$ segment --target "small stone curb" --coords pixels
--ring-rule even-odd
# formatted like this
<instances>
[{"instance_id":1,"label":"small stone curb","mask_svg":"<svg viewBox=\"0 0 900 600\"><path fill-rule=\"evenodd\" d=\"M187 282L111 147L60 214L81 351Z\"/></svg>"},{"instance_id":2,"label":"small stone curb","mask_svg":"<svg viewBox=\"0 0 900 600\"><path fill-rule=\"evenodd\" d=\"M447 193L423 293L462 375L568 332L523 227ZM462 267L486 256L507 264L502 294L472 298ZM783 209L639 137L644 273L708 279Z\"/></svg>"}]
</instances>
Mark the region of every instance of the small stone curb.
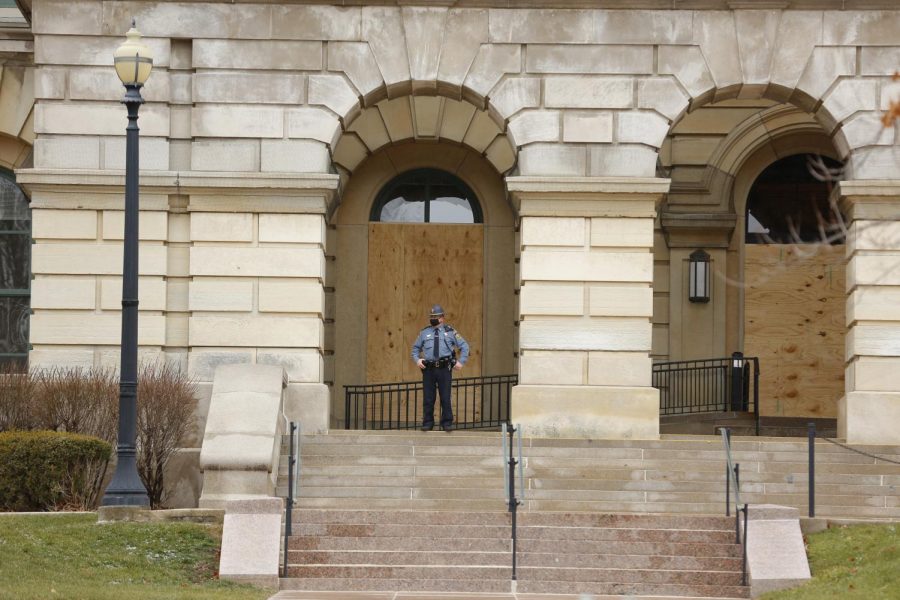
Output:
<instances>
[{"instance_id":1,"label":"small stone curb","mask_svg":"<svg viewBox=\"0 0 900 600\"><path fill-rule=\"evenodd\" d=\"M98 523L131 522L178 522L211 523L222 524L224 520L225 509L172 509L152 510L140 507L124 506L107 506L97 509Z\"/></svg>"}]
</instances>

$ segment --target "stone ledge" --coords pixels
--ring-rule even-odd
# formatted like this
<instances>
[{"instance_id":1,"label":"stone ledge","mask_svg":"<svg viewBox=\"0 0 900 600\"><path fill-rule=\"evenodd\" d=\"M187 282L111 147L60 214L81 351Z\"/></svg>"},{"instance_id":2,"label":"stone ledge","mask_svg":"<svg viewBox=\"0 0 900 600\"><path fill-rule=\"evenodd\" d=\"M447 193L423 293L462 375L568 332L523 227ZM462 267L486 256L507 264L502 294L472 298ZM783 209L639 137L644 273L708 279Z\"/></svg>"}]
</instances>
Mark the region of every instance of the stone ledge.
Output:
<instances>
[{"instance_id":1,"label":"stone ledge","mask_svg":"<svg viewBox=\"0 0 900 600\"><path fill-rule=\"evenodd\" d=\"M223 523L225 511L221 509L199 509L201 508L151 510L143 507L121 506L104 506L97 509L98 523L129 522L183 522L206 523Z\"/></svg>"},{"instance_id":2,"label":"stone ledge","mask_svg":"<svg viewBox=\"0 0 900 600\"><path fill-rule=\"evenodd\" d=\"M579 193L602 194L664 194L668 192L671 180L662 178L628 177L562 177L516 176L507 178L507 189L513 193Z\"/></svg>"},{"instance_id":3,"label":"stone ledge","mask_svg":"<svg viewBox=\"0 0 900 600\"><path fill-rule=\"evenodd\" d=\"M326 173L299 174L295 173L269 173L197 171L177 172L173 171L141 172L140 179L141 188L168 193L187 194L205 190L215 190L220 194L243 195L247 189L273 189L308 192L318 190L332 194L337 190L340 176ZM47 189L58 190L68 188L89 188L123 187L125 182L125 171L105 170L49 169L20 169L16 171L17 182L28 191Z\"/></svg>"}]
</instances>

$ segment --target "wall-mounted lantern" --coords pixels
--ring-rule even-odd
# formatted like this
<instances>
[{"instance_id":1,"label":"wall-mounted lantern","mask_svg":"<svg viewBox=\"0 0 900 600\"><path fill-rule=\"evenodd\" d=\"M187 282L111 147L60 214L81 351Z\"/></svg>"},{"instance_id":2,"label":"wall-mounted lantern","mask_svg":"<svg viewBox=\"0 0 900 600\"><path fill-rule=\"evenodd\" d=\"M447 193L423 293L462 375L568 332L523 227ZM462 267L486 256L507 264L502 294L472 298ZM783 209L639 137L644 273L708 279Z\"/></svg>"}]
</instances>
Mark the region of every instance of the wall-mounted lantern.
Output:
<instances>
[{"instance_id":1,"label":"wall-mounted lantern","mask_svg":"<svg viewBox=\"0 0 900 600\"><path fill-rule=\"evenodd\" d=\"M710 298L710 255L701 249L693 251L689 258L689 298L690 302L701 303L709 302Z\"/></svg>"}]
</instances>

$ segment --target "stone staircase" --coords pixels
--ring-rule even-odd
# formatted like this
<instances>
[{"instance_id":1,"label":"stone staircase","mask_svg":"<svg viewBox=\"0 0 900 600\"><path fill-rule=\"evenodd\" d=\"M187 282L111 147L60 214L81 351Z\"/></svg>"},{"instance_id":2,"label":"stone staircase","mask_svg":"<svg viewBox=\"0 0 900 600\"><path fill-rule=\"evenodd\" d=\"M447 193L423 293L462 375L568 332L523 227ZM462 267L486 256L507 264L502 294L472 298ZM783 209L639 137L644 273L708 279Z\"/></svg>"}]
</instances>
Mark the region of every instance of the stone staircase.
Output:
<instances>
[{"instance_id":1,"label":"stone staircase","mask_svg":"<svg viewBox=\"0 0 900 600\"><path fill-rule=\"evenodd\" d=\"M298 507L487 511L505 509L501 440L498 432L384 432L336 431L326 435L302 437ZM721 514L724 510L725 464L721 440L714 436L665 436L658 441L523 439L525 466L525 511ZM820 440L816 446L816 516L864 518L900 518L900 466L873 460ZM735 461L740 464L742 500L751 504L766 503L797 507L803 516L807 511L807 443L805 439L737 437L731 442ZM866 447L867 451L896 460L900 459L899 447ZM286 460L282 460L279 493L286 495Z\"/></svg>"},{"instance_id":2,"label":"stone staircase","mask_svg":"<svg viewBox=\"0 0 900 600\"><path fill-rule=\"evenodd\" d=\"M722 517L673 515L621 515L578 513L522 513L518 529L518 579L513 588L511 581L510 515L506 512L398 510L334 510L306 508L294 510L295 534L289 541L288 578L282 580L281 590L302 590L455 592L526 593L577 594L581 593L643 596L747 598L750 589L742 586L740 548L734 542L733 520Z\"/></svg>"},{"instance_id":3,"label":"stone staircase","mask_svg":"<svg viewBox=\"0 0 900 600\"><path fill-rule=\"evenodd\" d=\"M721 439L714 436L667 436L655 441L524 439L525 493L519 515L518 580L511 583L511 529L503 486L502 440L498 432L381 432L335 431L327 435L302 436L299 490L293 514L294 535L289 542L289 571L277 598L306 598L304 591L419 592L421 596L441 592L476 592L502 594L496 598L524 598L531 594L583 594L663 598L745 598L750 590L740 585L741 555L734 541L734 519L723 517L725 465ZM900 466L876 461L821 441L817 445L817 516L900 518ZM806 509L807 443L805 439L736 437L731 441L735 460L741 465L742 500L751 504L773 503ZM282 456L279 493L287 495L287 458ZM866 448L888 458L900 456L898 447Z\"/></svg>"}]
</instances>

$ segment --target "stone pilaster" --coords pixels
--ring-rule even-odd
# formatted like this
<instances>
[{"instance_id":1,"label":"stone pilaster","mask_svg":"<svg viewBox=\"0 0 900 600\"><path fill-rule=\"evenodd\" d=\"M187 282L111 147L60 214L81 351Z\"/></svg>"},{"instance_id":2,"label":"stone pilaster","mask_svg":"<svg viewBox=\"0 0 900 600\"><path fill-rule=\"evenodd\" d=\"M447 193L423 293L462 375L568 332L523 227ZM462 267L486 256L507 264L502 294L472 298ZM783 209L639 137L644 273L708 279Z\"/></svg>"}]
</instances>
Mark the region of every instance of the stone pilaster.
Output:
<instances>
[{"instance_id":1,"label":"stone pilaster","mask_svg":"<svg viewBox=\"0 0 900 600\"><path fill-rule=\"evenodd\" d=\"M726 261L727 251L736 222L736 216L732 213L687 213L663 212L660 219L669 250L669 360L687 360L707 358L713 356L728 356L735 348L728 349L726 341L726 298L727 292ZM697 249L702 249L710 255L711 274L709 303L691 303L688 299L688 275L690 254Z\"/></svg>"},{"instance_id":2,"label":"stone pilaster","mask_svg":"<svg viewBox=\"0 0 900 600\"><path fill-rule=\"evenodd\" d=\"M563 437L645 439L658 437L659 406L658 391L651 387L651 335L654 219L657 205L670 183L664 179L512 177L506 181L520 217L520 344L519 385L512 390L512 422L524 425L528 435Z\"/></svg>"},{"instance_id":3,"label":"stone pilaster","mask_svg":"<svg viewBox=\"0 0 900 600\"><path fill-rule=\"evenodd\" d=\"M847 239L847 318L845 395L839 403L838 420L839 435L850 443L867 444L900 444L900 300L900 180L886 181L842 181L839 190L842 209L850 224Z\"/></svg>"}]
</instances>

